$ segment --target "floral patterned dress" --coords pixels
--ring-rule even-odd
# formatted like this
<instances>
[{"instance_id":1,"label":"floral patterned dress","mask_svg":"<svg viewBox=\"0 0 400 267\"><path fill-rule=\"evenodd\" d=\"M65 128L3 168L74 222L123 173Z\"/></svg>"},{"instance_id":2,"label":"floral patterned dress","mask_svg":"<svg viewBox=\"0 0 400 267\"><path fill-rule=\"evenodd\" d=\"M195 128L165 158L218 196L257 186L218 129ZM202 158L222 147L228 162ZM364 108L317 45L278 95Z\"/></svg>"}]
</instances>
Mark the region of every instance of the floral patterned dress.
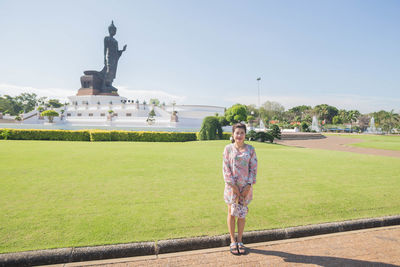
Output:
<instances>
[{"instance_id":1,"label":"floral patterned dress","mask_svg":"<svg viewBox=\"0 0 400 267\"><path fill-rule=\"evenodd\" d=\"M252 185L256 183L257 165L257 159L255 149L251 145L245 144L245 148L242 152L237 149L234 144L230 144L225 147L223 155L223 173L225 184L224 199L227 204L232 204L236 202L236 195L232 193L234 192L229 184L237 185L241 192L248 183ZM253 197L253 186L251 186L250 190L246 198L239 197L239 204L246 206L250 203Z\"/></svg>"}]
</instances>

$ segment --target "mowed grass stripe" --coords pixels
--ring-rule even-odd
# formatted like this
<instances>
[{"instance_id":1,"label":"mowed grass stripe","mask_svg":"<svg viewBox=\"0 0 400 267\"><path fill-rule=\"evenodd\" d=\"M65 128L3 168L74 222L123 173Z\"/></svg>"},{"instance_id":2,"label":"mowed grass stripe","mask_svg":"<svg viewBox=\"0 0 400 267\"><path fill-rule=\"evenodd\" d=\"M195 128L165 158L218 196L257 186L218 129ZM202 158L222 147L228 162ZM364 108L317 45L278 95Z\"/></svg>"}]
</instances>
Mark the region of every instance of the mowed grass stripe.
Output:
<instances>
[{"instance_id":1,"label":"mowed grass stripe","mask_svg":"<svg viewBox=\"0 0 400 267\"><path fill-rule=\"evenodd\" d=\"M15 141L1 140L0 145L0 236L0 253L60 247L83 246L167 239L171 238L223 234L227 232L226 221L226 206L223 200L222 153L226 141L189 142L183 143L99 142ZM246 231L285 227L331 221L400 214L400 159L343 152L294 148L271 144L250 143L255 146L259 160L259 172L246 226Z\"/></svg>"},{"instance_id":2,"label":"mowed grass stripe","mask_svg":"<svg viewBox=\"0 0 400 267\"><path fill-rule=\"evenodd\" d=\"M395 150L399 151L400 149L400 135L369 135L361 134L363 135L347 134L338 134L340 135L336 135L337 136L349 138L354 138L361 139L365 142L356 143L354 144L350 144L351 146L369 148L380 149L391 150ZM335 134L327 134L329 135L333 135Z\"/></svg>"}]
</instances>

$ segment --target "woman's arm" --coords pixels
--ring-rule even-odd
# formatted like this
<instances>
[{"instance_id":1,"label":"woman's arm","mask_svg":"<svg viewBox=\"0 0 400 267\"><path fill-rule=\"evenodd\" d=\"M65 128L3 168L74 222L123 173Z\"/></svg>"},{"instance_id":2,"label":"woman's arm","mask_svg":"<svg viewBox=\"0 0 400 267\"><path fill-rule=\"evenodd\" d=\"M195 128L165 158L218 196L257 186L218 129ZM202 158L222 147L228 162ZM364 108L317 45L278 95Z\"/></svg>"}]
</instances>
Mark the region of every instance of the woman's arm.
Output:
<instances>
[{"instance_id":1,"label":"woman's arm","mask_svg":"<svg viewBox=\"0 0 400 267\"><path fill-rule=\"evenodd\" d=\"M239 196L240 194L239 188L235 183L233 176L232 170L229 158L229 150L226 146L223 155L223 174L225 183L227 183L232 189L234 194Z\"/></svg>"},{"instance_id":2,"label":"woman's arm","mask_svg":"<svg viewBox=\"0 0 400 267\"><path fill-rule=\"evenodd\" d=\"M256 182L257 168L258 163L257 162L257 158L256 153L254 148L252 148L251 155L249 162L249 178L248 183L253 184L257 183Z\"/></svg>"},{"instance_id":3,"label":"woman's arm","mask_svg":"<svg viewBox=\"0 0 400 267\"><path fill-rule=\"evenodd\" d=\"M228 147L225 147L223 155L223 174L225 183L232 185L234 185L234 181L233 177L232 170L229 158L229 152Z\"/></svg>"}]
</instances>

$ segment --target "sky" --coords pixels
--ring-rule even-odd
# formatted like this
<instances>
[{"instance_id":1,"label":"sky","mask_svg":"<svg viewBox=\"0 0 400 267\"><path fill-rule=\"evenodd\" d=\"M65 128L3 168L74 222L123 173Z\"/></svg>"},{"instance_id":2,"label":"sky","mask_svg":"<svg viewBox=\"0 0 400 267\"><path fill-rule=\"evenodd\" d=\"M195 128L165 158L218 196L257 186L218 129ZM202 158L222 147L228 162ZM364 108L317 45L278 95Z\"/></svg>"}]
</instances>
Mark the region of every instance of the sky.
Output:
<instances>
[{"instance_id":1,"label":"sky","mask_svg":"<svg viewBox=\"0 0 400 267\"><path fill-rule=\"evenodd\" d=\"M116 38L121 48L127 43L127 49L120 58L116 78L113 85L118 88L118 95L141 101L156 98L166 103L209 105L228 107L236 103L259 105L258 90L261 102L276 101L288 109L294 106L305 105L329 104L341 109L356 109L364 113L382 110L400 112L400 0L273 0L166 0L96 1L82 0L38 1L0 0L0 24L3 28L0 38L0 94L15 96L25 92L66 101L68 96L75 95L80 87L80 78L85 70L101 70L104 64L103 51L103 38L108 35L108 27L113 19L117 29Z\"/></svg>"}]
</instances>

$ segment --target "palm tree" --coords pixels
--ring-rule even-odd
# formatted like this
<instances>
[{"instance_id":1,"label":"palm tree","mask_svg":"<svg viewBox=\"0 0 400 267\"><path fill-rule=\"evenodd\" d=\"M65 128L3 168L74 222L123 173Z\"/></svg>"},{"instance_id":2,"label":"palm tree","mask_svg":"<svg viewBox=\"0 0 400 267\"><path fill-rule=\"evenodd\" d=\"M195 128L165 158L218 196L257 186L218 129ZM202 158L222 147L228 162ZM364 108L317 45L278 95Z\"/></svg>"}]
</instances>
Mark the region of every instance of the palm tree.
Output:
<instances>
[{"instance_id":1,"label":"palm tree","mask_svg":"<svg viewBox=\"0 0 400 267\"><path fill-rule=\"evenodd\" d=\"M386 112L386 113L383 119L383 124L382 126L383 130L389 133L395 128L396 122L397 124L400 120L400 118L399 114L395 113L394 112L393 108L390 112Z\"/></svg>"},{"instance_id":2,"label":"palm tree","mask_svg":"<svg viewBox=\"0 0 400 267\"><path fill-rule=\"evenodd\" d=\"M351 125L351 129L352 127L353 122L356 122L361 115L361 113L357 110L350 110L348 113L348 119Z\"/></svg>"}]
</instances>

